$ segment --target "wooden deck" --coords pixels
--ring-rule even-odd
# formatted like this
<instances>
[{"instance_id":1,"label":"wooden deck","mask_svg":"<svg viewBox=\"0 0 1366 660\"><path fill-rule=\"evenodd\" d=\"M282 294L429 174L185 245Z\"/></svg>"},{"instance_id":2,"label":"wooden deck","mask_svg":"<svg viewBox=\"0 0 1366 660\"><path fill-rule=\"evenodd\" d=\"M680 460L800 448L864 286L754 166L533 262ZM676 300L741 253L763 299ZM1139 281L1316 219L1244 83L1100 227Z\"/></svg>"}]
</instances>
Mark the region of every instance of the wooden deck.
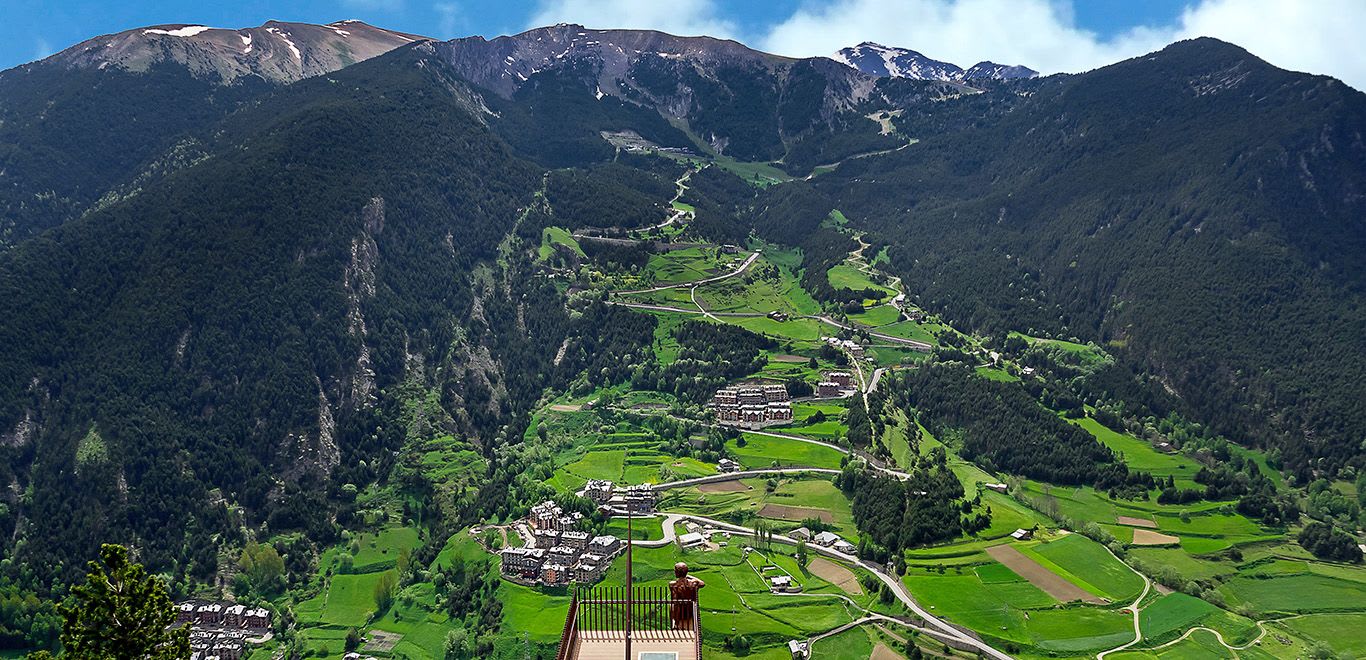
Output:
<instances>
[{"instance_id":1,"label":"wooden deck","mask_svg":"<svg viewBox=\"0 0 1366 660\"><path fill-rule=\"evenodd\" d=\"M692 630L667 630L663 631L635 631L632 635L632 657L628 660L638 660L642 653L658 652L676 653L677 660L699 660L696 651L696 637ZM625 653L625 633L614 631L580 631L575 653L572 657L581 660L627 660Z\"/></svg>"}]
</instances>

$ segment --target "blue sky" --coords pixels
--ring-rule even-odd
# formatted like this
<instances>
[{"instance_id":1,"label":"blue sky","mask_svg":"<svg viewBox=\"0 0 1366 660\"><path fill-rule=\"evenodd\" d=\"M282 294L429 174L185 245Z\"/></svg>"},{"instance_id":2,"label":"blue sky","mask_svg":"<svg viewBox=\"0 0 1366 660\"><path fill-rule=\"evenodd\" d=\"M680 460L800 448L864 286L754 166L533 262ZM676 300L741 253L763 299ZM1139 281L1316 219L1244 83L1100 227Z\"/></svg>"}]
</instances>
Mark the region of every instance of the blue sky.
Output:
<instances>
[{"instance_id":1,"label":"blue sky","mask_svg":"<svg viewBox=\"0 0 1366 660\"><path fill-rule=\"evenodd\" d=\"M470 35L497 36L552 22L577 22L593 27L655 28L677 33L731 37L765 50L795 56L823 55L864 40L913 48L933 57L966 66L983 59L1030 66L1046 73L1085 70L1155 50L1172 41L1193 36L1215 36L1238 44L1281 67L1338 76L1360 89L1366 85L1366 0L320 0L207 2L203 0L0 0L0 69L36 59L97 35L155 24L184 23L229 28L256 26L270 19L322 23L355 17L376 25L444 39Z\"/></svg>"}]
</instances>

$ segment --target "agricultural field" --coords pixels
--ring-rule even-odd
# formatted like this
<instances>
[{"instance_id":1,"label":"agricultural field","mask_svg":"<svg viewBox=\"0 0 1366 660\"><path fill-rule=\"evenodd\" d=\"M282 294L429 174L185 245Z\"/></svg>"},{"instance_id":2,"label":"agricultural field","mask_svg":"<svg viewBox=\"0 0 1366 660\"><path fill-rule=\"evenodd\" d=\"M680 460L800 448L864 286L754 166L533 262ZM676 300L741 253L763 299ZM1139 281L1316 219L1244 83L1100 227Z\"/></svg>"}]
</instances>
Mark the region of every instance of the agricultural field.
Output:
<instances>
[{"instance_id":1,"label":"agricultural field","mask_svg":"<svg viewBox=\"0 0 1366 660\"><path fill-rule=\"evenodd\" d=\"M998 640L1020 646L1033 646L1050 651L1072 653L1107 648L1123 642L1125 635L1132 637L1131 619L1115 610L1077 605L1057 609L1058 602L1017 574L998 562L974 566L954 566L941 575L937 570L911 569L903 580L916 596L936 613Z\"/></svg>"},{"instance_id":2,"label":"agricultural field","mask_svg":"<svg viewBox=\"0 0 1366 660\"><path fill-rule=\"evenodd\" d=\"M548 227L542 230L542 241L537 251L538 257L541 261L547 260L561 247L565 248L580 257L584 258L585 254L577 241L568 230L561 227Z\"/></svg>"},{"instance_id":3,"label":"agricultural field","mask_svg":"<svg viewBox=\"0 0 1366 660\"><path fill-rule=\"evenodd\" d=\"M721 490L702 486L671 492L667 495L668 509L714 518L737 513L746 517L753 516L772 520L782 529L797 528L806 519L818 519L833 526L834 531L852 542L857 542L858 532L854 524L849 500L830 482L826 475L799 476L785 476L773 479L777 486L770 492L766 479L758 478L740 480L744 490Z\"/></svg>"},{"instance_id":4,"label":"agricultural field","mask_svg":"<svg viewBox=\"0 0 1366 660\"><path fill-rule=\"evenodd\" d=\"M820 306L800 284L797 276L790 268L774 263L761 256L743 274L700 286L697 290L697 298L707 310L714 312L744 312L764 314L778 310L791 315L808 315L820 313Z\"/></svg>"},{"instance_id":5,"label":"agricultural field","mask_svg":"<svg viewBox=\"0 0 1366 660\"><path fill-rule=\"evenodd\" d=\"M1059 539L1033 546L1022 547L1021 552L1034 559L1046 568L1091 593L1112 602L1120 602L1130 600L1139 594L1143 586L1143 579L1118 560L1103 546L1078 534L1070 534Z\"/></svg>"},{"instance_id":6,"label":"agricultural field","mask_svg":"<svg viewBox=\"0 0 1366 660\"><path fill-rule=\"evenodd\" d=\"M876 330L881 333L897 337L925 342L934 345L938 345L937 334L945 330L943 325L906 320L879 326Z\"/></svg>"},{"instance_id":7,"label":"agricultural field","mask_svg":"<svg viewBox=\"0 0 1366 660\"><path fill-rule=\"evenodd\" d=\"M998 368L983 366L978 366L975 370L978 375L984 378L991 380L1005 382L1015 382L1020 381L1018 377L1004 370Z\"/></svg>"},{"instance_id":8,"label":"agricultural field","mask_svg":"<svg viewBox=\"0 0 1366 660\"><path fill-rule=\"evenodd\" d=\"M1010 335L1022 338L1031 345L1055 347L1075 356L1084 364L1097 364L1110 359L1100 348L1090 345L1064 340L1040 338L1026 335L1013 331Z\"/></svg>"},{"instance_id":9,"label":"agricultural field","mask_svg":"<svg viewBox=\"0 0 1366 660\"><path fill-rule=\"evenodd\" d=\"M420 543L418 532L415 528L395 526L386 528L377 533L364 533L357 538L357 546L359 550L354 559L354 571L358 573L366 573L386 570L394 565L399 554L405 549L410 551L416 548Z\"/></svg>"},{"instance_id":10,"label":"agricultural field","mask_svg":"<svg viewBox=\"0 0 1366 660\"><path fill-rule=\"evenodd\" d=\"M838 450L825 446L788 439L746 432L741 434L745 441L743 448L737 440L728 440L727 447L729 451L743 467L752 469L776 466L783 467L810 467L839 469L844 454Z\"/></svg>"},{"instance_id":11,"label":"agricultural field","mask_svg":"<svg viewBox=\"0 0 1366 660\"><path fill-rule=\"evenodd\" d=\"M899 322L902 318L901 311L893 305L885 304L865 309L862 313L851 314L848 319L861 325L878 328Z\"/></svg>"},{"instance_id":12,"label":"agricultural field","mask_svg":"<svg viewBox=\"0 0 1366 660\"><path fill-rule=\"evenodd\" d=\"M1069 421L1083 428L1108 447L1121 455L1130 468L1150 473L1155 477L1173 477L1180 488L1197 488L1193 478L1200 468L1199 464L1182 454L1160 452L1148 442L1124 433L1111 430L1090 417Z\"/></svg>"},{"instance_id":13,"label":"agricultural field","mask_svg":"<svg viewBox=\"0 0 1366 660\"><path fill-rule=\"evenodd\" d=\"M831 286L837 289L848 289L857 290L872 289L880 291L886 297L894 296L899 292L872 280L868 274L853 265L847 263L831 267L827 273L828 278Z\"/></svg>"},{"instance_id":14,"label":"agricultural field","mask_svg":"<svg viewBox=\"0 0 1366 660\"><path fill-rule=\"evenodd\" d=\"M1329 613L1295 617L1284 620L1282 625L1307 638L1324 641L1333 651L1341 655L1360 657L1366 654L1366 613Z\"/></svg>"},{"instance_id":15,"label":"agricultural field","mask_svg":"<svg viewBox=\"0 0 1366 660\"><path fill-rule=\"evenodd\" d=\"M633 284L641 286L688 283L722 274L729 271L742 262L746 255L724 252L716 248L691 247L651 255L638 281ZM632 286L631 282L622 282L626 286Z\"/></svg>"}]
</instances>

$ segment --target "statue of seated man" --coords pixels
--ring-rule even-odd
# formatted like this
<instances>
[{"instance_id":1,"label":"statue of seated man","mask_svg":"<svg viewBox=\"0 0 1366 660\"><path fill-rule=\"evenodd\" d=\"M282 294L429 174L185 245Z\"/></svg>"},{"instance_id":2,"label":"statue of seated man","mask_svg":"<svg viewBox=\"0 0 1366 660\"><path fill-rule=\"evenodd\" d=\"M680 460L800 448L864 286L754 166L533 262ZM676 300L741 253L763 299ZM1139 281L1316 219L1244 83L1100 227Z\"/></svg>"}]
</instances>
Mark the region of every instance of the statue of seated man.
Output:
<instances>
[{"instance_id":1,"label":"statue of seated man","mask_svg":"<svg viewBox=\"0 0 1366 660\"><path fill-rule=\"evenodd\" d=\"M699 590L706 585L704 581L688 575L689 568L685 562L678 562L675 566L675 574L677 579L668 583L673 602L670 608L671 619L674 629L691 629L693 624L693 613L692 609L697 601Z\"/></svg>"}]
</instances>

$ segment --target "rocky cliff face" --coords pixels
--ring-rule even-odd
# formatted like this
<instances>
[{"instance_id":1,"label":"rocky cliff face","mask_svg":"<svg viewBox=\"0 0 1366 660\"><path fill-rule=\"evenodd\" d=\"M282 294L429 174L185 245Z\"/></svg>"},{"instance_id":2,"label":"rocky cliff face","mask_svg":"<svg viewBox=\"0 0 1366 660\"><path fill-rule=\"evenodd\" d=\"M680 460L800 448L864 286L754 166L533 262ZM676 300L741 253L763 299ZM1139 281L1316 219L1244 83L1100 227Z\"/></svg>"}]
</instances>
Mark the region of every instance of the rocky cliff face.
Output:
<instances>
[{"instance_id":1,"label":"rocky cliff face","mask_svg":"<svg viewBox=\"0 0 1366 660\"><path fill-rule=\"evenodd\" d=\"M102 69L113 66L132 71L144 71L158 62L179 62L199 78L215 78L228 84L245 76L256 76L274 82L289 82L334 71L426 37L377 28L359 21L348 20L324 25L271 21L254 28L228 29L179 24L151 26L93 38L58 53L49 59L69 67Z\"/></svg>"}]
</instances>

